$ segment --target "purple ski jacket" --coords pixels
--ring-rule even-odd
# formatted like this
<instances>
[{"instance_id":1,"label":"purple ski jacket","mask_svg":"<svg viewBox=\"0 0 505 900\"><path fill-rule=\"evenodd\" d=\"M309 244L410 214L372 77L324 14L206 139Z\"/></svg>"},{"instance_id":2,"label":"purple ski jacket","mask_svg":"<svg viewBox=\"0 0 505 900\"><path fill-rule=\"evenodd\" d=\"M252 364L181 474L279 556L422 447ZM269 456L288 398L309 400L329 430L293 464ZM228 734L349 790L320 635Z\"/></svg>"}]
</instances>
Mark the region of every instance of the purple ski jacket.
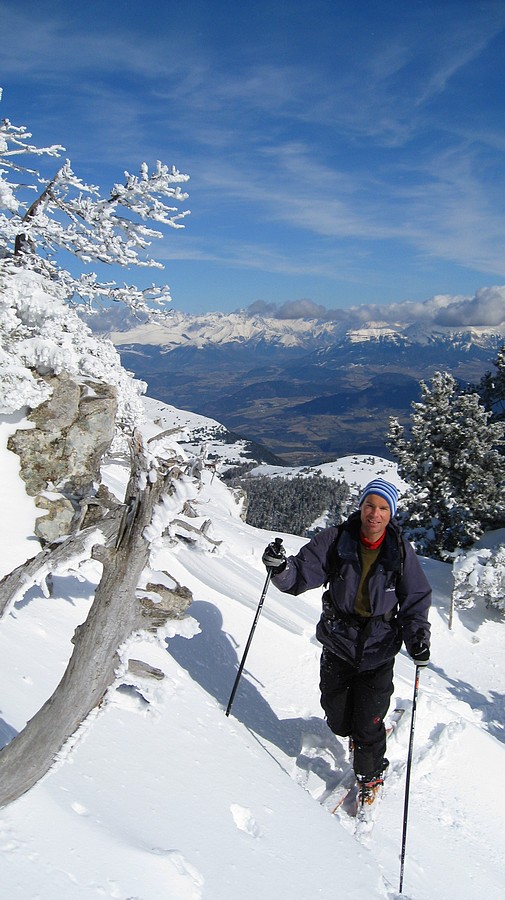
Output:
<instances>
[{"instance_id":1,"label":"purple ski jacket","mask_svg":"<svg viewBox=\"0 0 505 900\"><path fill-rule=\"evenodd\" d=\"M354 513L343 525L325 529L312 538L296 555L288 557L286 566L282 572L272 578L272 583L281 591L295 595L327 584L328 588L323 595L323 611L316 630L317 639L331 651L360 670L374 669L395 657L404 642L408 652L418 642L430 643L430 626L428 620L428 612L431 605L431 588L413 548L401 535L396 524L392 521L388 524L380 555L369 578L371 617L362 617L354 615L354 606L361 574L358 546L360 526L360 513Z\"/></svg>"}]
</instances>

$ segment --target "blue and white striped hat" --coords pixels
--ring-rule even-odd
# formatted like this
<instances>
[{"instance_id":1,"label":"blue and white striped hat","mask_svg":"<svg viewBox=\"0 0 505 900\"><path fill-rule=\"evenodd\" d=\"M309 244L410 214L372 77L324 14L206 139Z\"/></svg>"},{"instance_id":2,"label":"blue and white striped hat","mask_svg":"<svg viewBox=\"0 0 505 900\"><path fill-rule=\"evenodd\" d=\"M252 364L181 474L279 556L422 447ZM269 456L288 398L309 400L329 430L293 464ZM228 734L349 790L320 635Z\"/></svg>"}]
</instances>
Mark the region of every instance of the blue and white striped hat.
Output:
<instances>
[{"instance_id":1,"label":"blue and white striped hat","mask_svg":"<svg viewBox=\"0 0 505 900\"><path fill-rule=\"evenodd\" d=\"M367 496L371 494L375 494L380 496L388 502L391 512L392 518L396 513L398 501L398 491L395 485L388 482L381 478L377 478L368 483L364 489L359 500L358 506L360 507Z\"/></svg>"}]
</instances>

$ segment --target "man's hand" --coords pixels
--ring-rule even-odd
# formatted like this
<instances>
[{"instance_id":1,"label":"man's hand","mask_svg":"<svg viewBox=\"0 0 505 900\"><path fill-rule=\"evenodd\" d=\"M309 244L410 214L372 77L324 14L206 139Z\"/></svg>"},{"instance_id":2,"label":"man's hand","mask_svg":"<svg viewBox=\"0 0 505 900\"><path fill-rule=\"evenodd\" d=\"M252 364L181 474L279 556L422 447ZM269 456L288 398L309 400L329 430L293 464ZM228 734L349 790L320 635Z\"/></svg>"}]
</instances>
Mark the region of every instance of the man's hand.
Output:
<instances>
[{"instance_id":1,"label":"man's hand","mask_svg":"<svg viewBox=\"0 0 505 900\"><path fill-rule=\"evenodd\" d=\"M427 666L430 660L430 651L429 646L423 641L416 643L412 646L410 653L411 656L416 665L422 667Z\"/></svg>"},{"instance_id":2,"label":"man's hand","mask_svg":"<svg viewBox=\"0 0 505 900\"><path fill-rule=\"evenodd\" d=\"M265 549L262 556L262 561L268 570L272 575L279 574L286 567L286 554L281 538L276 538L274 542L270 543Z\"/></svg>"}]
</instances>

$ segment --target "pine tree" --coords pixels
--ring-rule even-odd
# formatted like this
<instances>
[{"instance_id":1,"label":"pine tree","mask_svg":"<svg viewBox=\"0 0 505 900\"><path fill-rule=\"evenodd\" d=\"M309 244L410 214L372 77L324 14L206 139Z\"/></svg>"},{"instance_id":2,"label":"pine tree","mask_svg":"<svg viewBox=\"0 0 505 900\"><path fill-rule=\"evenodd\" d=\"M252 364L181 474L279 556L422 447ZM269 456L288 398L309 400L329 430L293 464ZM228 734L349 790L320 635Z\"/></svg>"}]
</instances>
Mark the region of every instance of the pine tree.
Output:
<instances>
[{"instance_id":1,"label":"pine tree","mask_svg":"<svg viewBox=\"0 0 505 900\"><path fill-rule=\"evenodd\" d=\"M494 418L501 421L505 419L505 345L503 345L498 352L497 357L493 364L495 368L495 372L487 373L483 378L479 386L479 391L482 397L485 407L492 412Z\"/></svg>"},{"instance_id":2,"label":"pine tree","mask_svg":"<svg viewBox=\"0 0 505 900\"><path fill-rule=\"evenodd\" d=\"M505 443L505 423L491 422L491 413L485 409L477 392L465 392L449 373L435 373L430 386L421 381L422 399L413 403L409 437L397 420L392 420L387 445L397 460L399 473L409 484L405 514L406 526L421 551L435 554L442 558L457 547L466 547L488 528L497 527L505 520L505 480L503 472L503 457L499 450Z\"/></svg>"},{"instance_id":3,"label":"pine tree","mask_svg":"<svg viewBox=\"0 0 505 900\"><path fill-rule=\"evenodd\" d=\"M342 513L350 494L349 486L345 482L318 475L310 477L300 476L294 478L259 476L244 476L228 478L228 483L232 486L241 488L247 496L247 506L246 521L255 527L275 531L281 531L304 536L308 536L314 523L322 517L327 525L339 523L343 517Z\"/></svg>"}]
</instances>

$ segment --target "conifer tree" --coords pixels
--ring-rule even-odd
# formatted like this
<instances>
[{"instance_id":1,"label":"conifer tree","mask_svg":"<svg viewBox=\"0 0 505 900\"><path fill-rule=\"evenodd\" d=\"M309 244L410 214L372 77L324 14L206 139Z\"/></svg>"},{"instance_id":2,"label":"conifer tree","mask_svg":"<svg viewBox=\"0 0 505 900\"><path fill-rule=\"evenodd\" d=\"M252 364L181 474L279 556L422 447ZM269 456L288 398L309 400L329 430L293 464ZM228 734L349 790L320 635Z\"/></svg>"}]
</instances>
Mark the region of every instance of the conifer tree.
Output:
<instances>
[{"instance_id":1,"label":"conifer tree","mask_svg":"<svg viewBox=\"0 0 505 900\"><path fill-rule=\"evenodd\" d=\"M466 547L487 529L501 525L505 514L505 479L503 471L503 457L500 451L505 439L505 423L491 422L491 413L485 409L477 392L464 391L450 374L438 372L434 375L429 385L421 381L422 399L413 403L409 435L397 420L392 420L386 444L397 460L399 473L409 483L409 491L405 499L405 525L420 551L443 557L457 547Z\"/></svg>"},{"instance_id":2,"label":"conifer tree","mask_svg":"<svg viewBox=\"0 0 505 900\"><path fill-rule=\"evenodd\" d=\"M483 378L479 386L479 390L486 408L492 412L494 418L498 420L505 420L505 345L503 345L498 352L496 360L493 363L496 371L487 373Z\"/></svg>"}]
</instances>

